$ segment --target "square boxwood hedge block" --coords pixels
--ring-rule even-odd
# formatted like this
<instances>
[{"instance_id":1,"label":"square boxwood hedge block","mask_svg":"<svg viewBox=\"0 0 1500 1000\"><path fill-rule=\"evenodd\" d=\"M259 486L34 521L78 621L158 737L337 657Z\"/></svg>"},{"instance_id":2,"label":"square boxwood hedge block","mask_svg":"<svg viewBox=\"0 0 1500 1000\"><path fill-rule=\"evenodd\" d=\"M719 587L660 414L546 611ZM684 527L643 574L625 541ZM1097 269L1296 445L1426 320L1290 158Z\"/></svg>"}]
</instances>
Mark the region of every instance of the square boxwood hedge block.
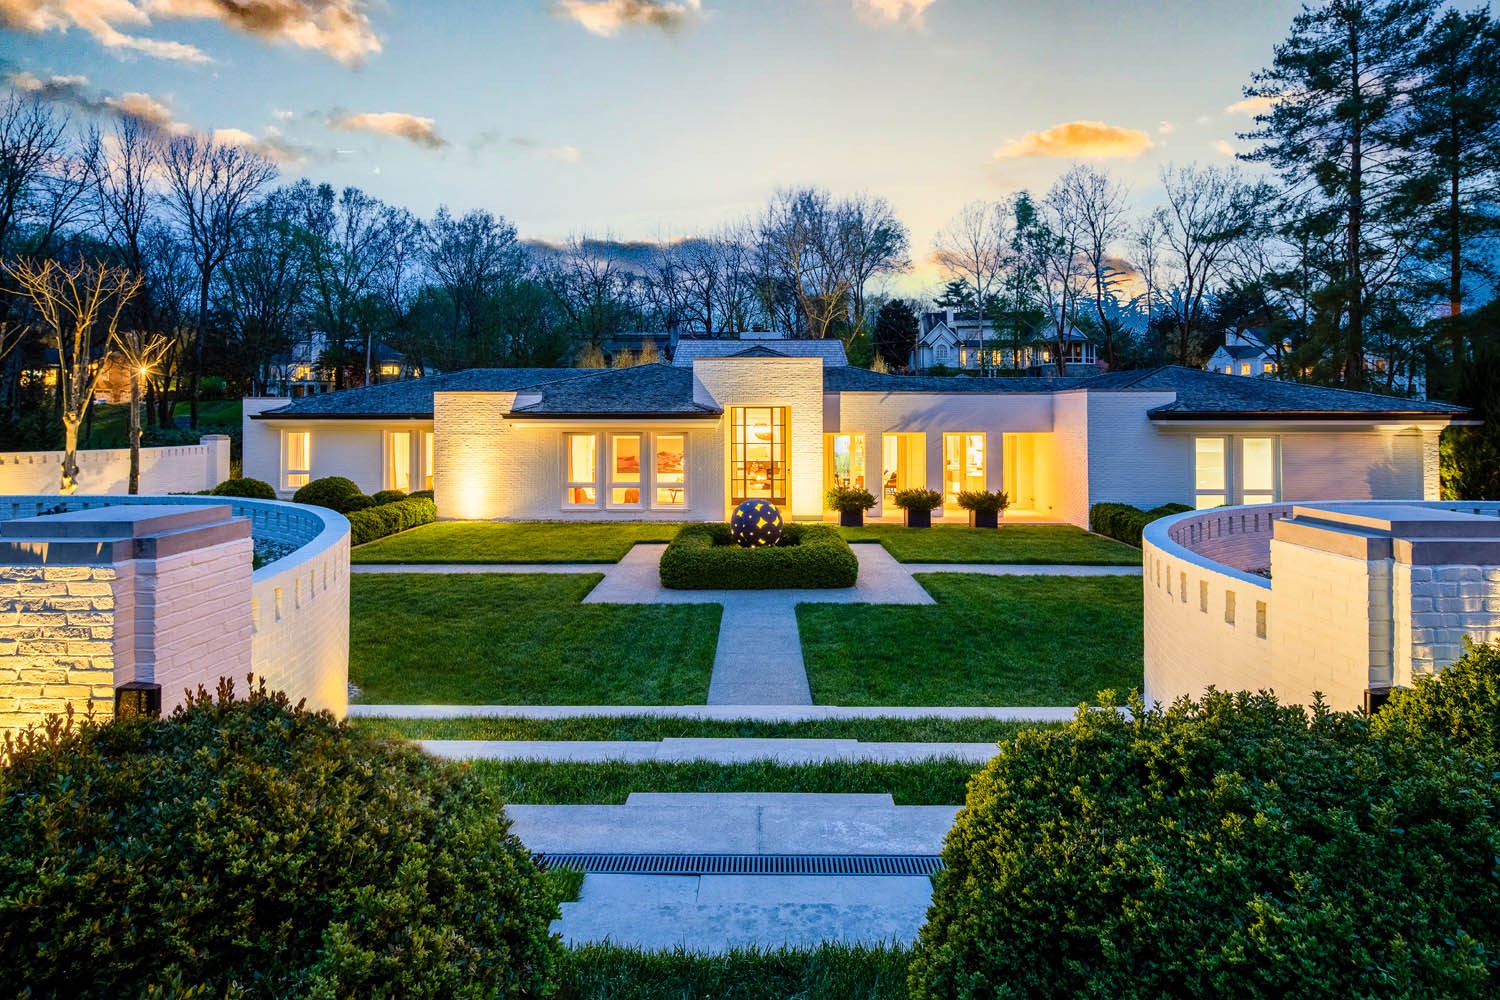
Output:
<instances>
[{"instance_id":1,"label":"square boxwood hedge block","mask_svg":"<svg viewBox=\"0 0 1500 1000\"><path fill-rule=\"evenodd\" d=\"M693 524L681 529L662 555L659 570L662 586L672 589L704 590L723 589L834 589L854 586L858 573L858 559L835 527L820 524L806 525L793 523L785 525L778 545L744 549L735 544L727 524Z\"/></svg>"}]
</instances>

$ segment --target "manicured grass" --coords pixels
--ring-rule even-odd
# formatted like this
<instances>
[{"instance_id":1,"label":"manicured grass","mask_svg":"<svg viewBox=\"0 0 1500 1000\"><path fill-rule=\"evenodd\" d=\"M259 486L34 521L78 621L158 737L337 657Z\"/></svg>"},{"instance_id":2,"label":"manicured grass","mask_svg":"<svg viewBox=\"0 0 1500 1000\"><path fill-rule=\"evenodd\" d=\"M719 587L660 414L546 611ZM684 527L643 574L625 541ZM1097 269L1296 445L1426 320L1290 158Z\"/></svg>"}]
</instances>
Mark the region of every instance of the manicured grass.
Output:
<instances>
[{"instance_id":1,"label":"manicured grass","mask_svg":"<svg viewBox=\"0 0 1500 1000\"><path fill-rule=\"evenodd\" d=\"M1012 738L1023 729L1049 728L1058 724L991 720L927 718L821 719L792 722L764 722L753 720L702 720L679 717L625 716L587 716L562 719L495 718L413 719L367 718L351 720L354 728L376 735L408 739L569 741L574 740L624 741L650 741L668 738L753 738L854 739L870 742L997 742Z\"/></svg>"},{"instance_id":2,"label":"manicured grass","mask_svg":"<svg viewBox=\"0 0 1500 1000\"><path fill-rule=\"evenodd\" d=\"M968 778L982 766L949 758L909 763L834 761L809 765L787 765L769 762L726 764L707 762L588 763L476 760L469 764L475 774L495 787L505 802L516 804L623 804L631 792L707 793L751 792L772 793L890 793L898 805L957 805L965 801Z\"/></svg>"},{"instance_id":3,"label":"manicured grass","mask_svg":"<svg viewBox=\"0 0 1500 1000\"><path fill-rule=\"evenodd\" d=\"M445 704L692 704L706 701L721 609L718 605L580 605L601 575L481 574L445 575L356 575L351 581L350 678L367 702Z\"/></svg>"},{"instance_id":4,"label":"manicured grass","mask_svg":"<svg viewBox=\"0 0 1500 1000\"><path fill-rule=\"evenodd\" d=\"M573 902L578 900L585 874L581 869L565 867L550 867L543 870L543 881L549 893L557 903Z\"/></svg>"},{"instance_id":5,"label":"manicured grass","mask_svg":"<svg viewBox=\"0 0 1500 1000\"><path fill-rule=\"evenodd\" d=\"M974 705L1077 705L1107 688L1123 695L1143 682L1142 581L1135 577L992 577L964 574L918 574L918 579L937 601L936 606L800 605L797 609L805 662L815 703L857 706Z\"/></svg>"},{"instance_id":6,"label":"manicured grass","mask_svg":"<svg viewBox=\"0 0 1500 1000\"><path fill-rule=\"evenodd\" d=\"M555 1000L834 1000L907 1000L907 969L913 957L911 950L902 946L862 947L832 943L808 950L737 950L713 956L683 951L651 952L610 945L591 945L564 949L557 971L560 986Z\"/></svg>"},{"instance_id":7,"label":"manicured grass","mask_svg":"<svg viewBox=\"0 0 1500 1000\"><path fill-rule=\"evenodd\" d=\"M880 542L898 562L1105 565L1141 565L1141 551L1120 542L1068 525L1003 524L997 529L978 529L960 525L937 525L926 529L880 524L840 529L849 542Z\"/></svg>"},{"instance_id":8,"label":"manicured grass","mask_svg":"<svg viewBox=\"0 0 1500 1000\"><path fill-rule=\"evenodd\" d=\"M353 563L616 563L636 544L644 542L669 543L681 525L676 523L638 522L518 522L514 523L468 522L430 524L358 547L350 555Z\"/></svg>"},{"instance_id":9,"label":"manicured grass","mask_svg":"<svg viewBox=\"0 0 1500 1000\"><path fill-rule=\"evenodd\" d=\"M241 427L242 418L242 400L235 399L225 400L202 400L199 405L199 425ZM190 414L190 402L182 401L174 404L174 417L182 427L186 427Z\"/></svg>"}]
</instances>

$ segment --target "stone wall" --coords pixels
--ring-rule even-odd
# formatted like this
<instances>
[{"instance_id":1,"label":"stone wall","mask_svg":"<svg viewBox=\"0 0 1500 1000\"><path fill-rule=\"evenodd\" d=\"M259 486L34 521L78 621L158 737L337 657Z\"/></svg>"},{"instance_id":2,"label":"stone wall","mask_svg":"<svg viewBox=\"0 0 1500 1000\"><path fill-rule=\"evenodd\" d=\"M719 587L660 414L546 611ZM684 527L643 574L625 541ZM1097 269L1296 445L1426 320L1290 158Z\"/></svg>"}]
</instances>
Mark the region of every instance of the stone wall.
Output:
<instances>
[{"instance_id":1,"label":"stone wall","mask_svg":"<svg viewBox=\"0 0 1500 1000\"><path fill-rule=\"evenodd\" d=\"M198 445L140 448L141 494L195 492L210 489L230 477L230 438L224 435L205 435ZM0 453L0 494L57 495L60 487L62 451ZM81 450L77 454L80 492L91 494L127 494L129 472L129 449L124 449Z\"/></svg>"}]
</instances>

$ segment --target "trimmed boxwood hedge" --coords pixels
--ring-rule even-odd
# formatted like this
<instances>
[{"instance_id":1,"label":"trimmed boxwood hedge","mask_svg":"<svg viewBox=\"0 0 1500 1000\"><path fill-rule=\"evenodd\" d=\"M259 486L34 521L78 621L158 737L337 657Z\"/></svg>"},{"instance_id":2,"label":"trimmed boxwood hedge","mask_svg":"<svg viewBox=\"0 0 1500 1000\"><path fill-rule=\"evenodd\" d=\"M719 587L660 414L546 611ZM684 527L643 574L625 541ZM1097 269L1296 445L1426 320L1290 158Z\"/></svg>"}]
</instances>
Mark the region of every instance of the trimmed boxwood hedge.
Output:
<instances>
[{"instance_id":1,"label":"trimmed boxwood hedge","mask_svg":"<svg viewBox=\"0 0 1500 1000\"><path fill-rule=\"evenodd\" d=\"M358 485L346 477L331 476L312 480L298 489L293 496L293 502L319 506L342 512L341 505L350 498L361 495Z\"/></svg>"},{"instance_id":2,"label":"trimmed boxwood hedge","mask_svg":"<svg viewBox=\"0 0 1500 1000\"><path fill-rule=\"evenodd\" d=\"M346 516L351 526L351 545L358 545L422 525L434 522L437 517L435 504L431 499L419 498L409 498L389 503L372 506L350 512Z\"/></svg>"},{"instance_id":3,"label":"trimmed boxwood hedge","mask_svg":"<svg viewBox=\"0 0 1500 1000\"><path fill-rule=\"evenodd\" d=\"M944 846L945 863L911 971L912 996L919 998L1083 997L1138 998L1425 997L1476 998L1500 996L1500 784L1491 764L1439 739L1383 738L1365 716L1281 706L1269 695L1210 693L1199 702L1182 701L1163 711L1132 703L1131 714L1087 710L1064 729L1022 731L970 782L968 800Z\"/></svg>"},{"instance_id":4,"label":"trimmed boxwood hedge","mask_svg":"<svg viewBox=\"0 0 1500 1000\"><path fill-rule=\"evenodd\" d=\"M18 738L0 783L0 995L38 997L310 997L515 998L545 995L554 981L557 946L548 929L559 910L524 845L512 834L499 797L464 767L441 762L401 743L362 735L324 713L306 712L279 693L256 692L239 701L223 681L216 698L201 692L166 720L141 718L65 726L58 720Z\"/></svg>"},{"instance_id":5,"label":"trimmed boxwood hedge","mask_svg":"<svg viewBox=\"0 0 1500 1000\"><path fill-rule=\"evenodd\" d=\"M276 500L277 496L273 487L264 481L247 477L227 479L208 491L209 495L270 500Z\"/></svg>"},{"instance_id":6,"label":"trimmed boxwood hedge","mask_svg":"<svg viewBox=\"0 0 1500 1000\"><path fill-rule=\"evenodd\" d=\"M1158 519L1172 514L1183 513L1195 509L1187 505L1173 503L1160 506L1147 511L1125 504L1113 503L1099 503L1090 507L1090 527L1094 532L1108 536L1136 547L1142 546L1142 534L1145 526Z\"/></svg>"},{"instance_id":7,"label":"trimmed boxwood hedge","mask_svg":"<svg viewBox=\"0 0 1500 1000\"><path fill-rule=\"evenodd\" d=\"M734 543L728 524L691 524L680 529L661 557L659 570L662 586L673 589L782 589L795 588L828 589L854 586L858 575L858 560L837 529L829 525L786 523L778 545L744 549Z\"/></svg>"}]
</instances>

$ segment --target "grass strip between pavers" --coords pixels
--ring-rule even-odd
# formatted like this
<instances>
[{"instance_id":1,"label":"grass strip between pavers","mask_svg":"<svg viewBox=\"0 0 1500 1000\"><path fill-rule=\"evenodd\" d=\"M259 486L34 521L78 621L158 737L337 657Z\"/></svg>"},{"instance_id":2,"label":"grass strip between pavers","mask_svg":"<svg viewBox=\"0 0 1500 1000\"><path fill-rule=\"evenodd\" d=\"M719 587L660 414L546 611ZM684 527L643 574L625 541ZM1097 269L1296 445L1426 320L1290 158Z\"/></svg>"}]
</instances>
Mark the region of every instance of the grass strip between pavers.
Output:
<instances>
[{"instance_id":1,"label":"grass strip between pavers","mask_svg":"<svg viewBox=\"0 0 1500 1000\"><path fill-rule=\"evenodd\" d=\"M1058 723L1009 721L979 718L952 719L932 717L916 718L823 719L781 722L703 719L675 716L585 716L557 719L471 717L442 719L359 718L350 721L355 728L374 735L416 740L649 741L676 738L852 739L867 742L997 742L1010 739L1024 729L1057 727Z\"/></svg>"},{"instance_id":2,"label":"grass strip between pavers","mask_svg":"<svg viewBox=\"0 0 1500 1000\"><path fill-rule=\"evenodd\" d=\"M357 547L351 551L351 563L432 564L496 564L617 563L637 543L669 543L682 524L668 522L445 522L426 525Z\"/></svg>"},{"instance_id":3,"label":"grass strip between pavers","mask_svg":"<svg viewBox=\"0 0 1500 1000\"><path fill-rule=\"evenodd\" d=\"M681 950L649 951L610 945L577 946L564 949L558 969L559 990L554 1000L834 1000L907 1000L907 970L913 957L911 949L899 946L864 947L832 943L811 949L737 949L721 955L707 955Z\"/></svg>"},{"instance_id":4,"label":"grass strip between pavers","mask_svg":"<svg viewBox=\"0 0 1500 1000\"><path fill-rule=\"evenodd\" d=\"M959 805L965 801L968 781L983 765L942 758L908 763L860 761L832 761L815 764L788 765L767 761L727 764L704 761L627 763L623 762L593 763L475 760L468 765L480 779L495 787L505 803L518 805L623 804L631 792L686 793L890 793L896 805Z\"/></svg>"},{"instance_id":5,"label":"grass strip between pavers","mask_svg":"<svg viewBox=\"0 0 1500 1000\"><path fill-rule=\"evenodd\" d=\"M1141 566L1141 551L1118 541L1069 525L1003 524L997 529L970 528L965 525L936 525L930 528L908 528L902 525L872 524L861 527L840 529L848 542L879 542L898 562L909 563Z\"/></svg>"}]
</instances>

